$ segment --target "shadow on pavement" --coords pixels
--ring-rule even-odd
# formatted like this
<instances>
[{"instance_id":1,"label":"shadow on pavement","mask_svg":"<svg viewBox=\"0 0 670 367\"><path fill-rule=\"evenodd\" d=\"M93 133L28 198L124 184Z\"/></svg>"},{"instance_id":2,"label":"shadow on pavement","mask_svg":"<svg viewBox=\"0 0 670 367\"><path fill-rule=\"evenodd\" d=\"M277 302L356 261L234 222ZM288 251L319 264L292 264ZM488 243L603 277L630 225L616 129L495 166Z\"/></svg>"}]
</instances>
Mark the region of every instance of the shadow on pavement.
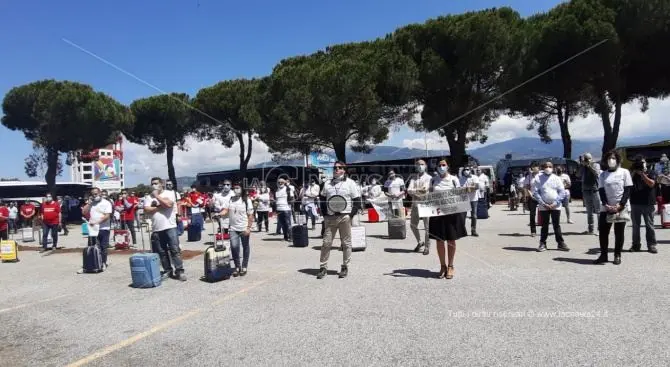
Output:
<instances>
[{"instance_id":1,"label":"shadow on pavement","mask_svg":"<svg viewBox=\"0 0 670 367\"><path fill-rule=\"evenodd\" d=\"M380 239L389 239L388 236L384 235L370 234L366 236L368 237Z\"/></svg>"},{"instance_id":2,"label":"shadow on pavement","mask_svg":"<svg viewBox=\"0 0 670 367\"><path fill-rule=\"evenodd\" d=\"M318 274L319 270L320 269L313 269L307 268L305 269L299 269L298 272L308 275L315 276ZM327 275L337 275L338 273L337 271L333 270L328 270L327 273Z\"/></svg>"},{"instance_id":3,"label":"shadow on pavement","mask_svg":"<svg viewBox=\"0 0 670 367\"><path fill-rule=\"evenodd\" d=\"M587 250L586 254L593 255L600 254L600 248L589 248L591 249ZM614 251L614 249L613 248L609 248L608 251L608 253L613 253Z\"/></svg>"},{"instance_id":4,"label":"shadow on pavement","mask_svg":"<svg viewBox=\"0 0 670 367\"><path fill-rule=\"evenodd\" d=\"M518 233L502 233L498 234L499 236L512 237L529 237L532 235L528 234L523 234L516 232Z\"/></svg>"},{"instance_id":5,"label":"shadow on pavement","mask_svg":"<svg viewBox=\"0 0 670 367\"><path fill-rule=\"evenodd\" d=\"M385 247L384 252L391 253L414 253L414 250L412 249L400 248L386 248Z\"/></svg>"},{"instance_id":6,"label":"shadow on pavement","mask_svg":"<svg viewBox=\"0 0 670 367\"><path fill-rule=\"evenodd\" d=\"M594 258L589 259L579 258L572 258L558 257L553 259L554 261L565 262L584 265L593 265Z\"/></svg>"},{"instance_id":7,"label":"shadow on pavement","mask_svg":"<svg viewBox=\"0 0 670 367\"><path fill-rule=\"evenodd\" d=\"M501 249L513 251L528 252L536 252L538 248L534 247L504 247Z\"/></svg>"},{"instance_id":8,"label":"shadow on pavement","mask_svg":"<svg viewBox=\"0 0 670 367\"><path fill-rule=\"evenodd\" d=\"M437 278L439 274L438 272L434 272L430 270L426 269L398 269L391 272L383 275L389 275L395 277L409 277L430 278Z\"/></svg>"}]
</instances>

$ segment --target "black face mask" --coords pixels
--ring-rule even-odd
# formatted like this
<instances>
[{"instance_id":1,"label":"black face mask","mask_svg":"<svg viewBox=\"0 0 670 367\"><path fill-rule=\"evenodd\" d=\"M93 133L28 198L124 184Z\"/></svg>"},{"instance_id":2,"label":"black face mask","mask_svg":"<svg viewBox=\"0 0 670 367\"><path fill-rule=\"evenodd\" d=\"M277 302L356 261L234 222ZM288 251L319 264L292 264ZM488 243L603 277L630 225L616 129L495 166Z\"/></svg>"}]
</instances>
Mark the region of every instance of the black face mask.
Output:
<instances>
[{"instance_id":1,"label":"black face mask","mask_svg":"<svg viewBox=\"0 0 670 367\"><path fill-rule=\"evenodd\" d=\"M558 175L562 175L562 173L563 173L561 169L557 169L559 170L556 170L556 174Z\"/></svg>"}]
</instances>

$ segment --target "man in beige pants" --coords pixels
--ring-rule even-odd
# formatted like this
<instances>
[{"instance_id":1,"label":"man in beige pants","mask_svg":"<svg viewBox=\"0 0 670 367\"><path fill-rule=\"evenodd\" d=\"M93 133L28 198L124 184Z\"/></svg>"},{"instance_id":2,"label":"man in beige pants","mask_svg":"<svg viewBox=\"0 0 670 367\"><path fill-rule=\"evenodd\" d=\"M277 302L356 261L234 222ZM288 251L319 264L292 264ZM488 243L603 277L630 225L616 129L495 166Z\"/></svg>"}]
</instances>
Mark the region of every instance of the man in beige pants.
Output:
<instances>
[{"instance_id":1,"label":"man in beige pants","mask_svg":"<svg viewBox=\"0 0 670 367\"><path fill-rule=\"evenodd\" d=\"M343 254L343 263L339 277L344 279L348 274L348 267L351 257L352 250L351 235L351 220L360 208L361 203L360 198L360 191L354 181L344 175L346 167L344 163L337 161L334 166L334 178L325 182L321 195L325 199L327 210L324 220L324 231L323 244L321 249L320 264L320 268L316 279L322 279L327 273L327 265L334 237L338 229L340 235Z\"/></svg>"},{"instance_id":2,"label":"man in beige pants","mask_svg":"<svg viewBox=\"0 0 670 367\"><path fill-rule=\"evenodd\" d=\"M429 189L432 178L432 176L426 173L427 167L424 160L418 160L416 163L416 177L411 180L409 184L408 193L412 198L412 208L410 222L410 227L417 241L417 245L414 250L415 252L419 252L423 249L423 254L428 256L429 252L430 244L428 224L429 222L428 217L420 218L419 215L418 204L423 200ZM424 226L424 236L425 240L421 242L421 235L418 226L420 221L422 221Z\"/></svg>"}]
</instances>

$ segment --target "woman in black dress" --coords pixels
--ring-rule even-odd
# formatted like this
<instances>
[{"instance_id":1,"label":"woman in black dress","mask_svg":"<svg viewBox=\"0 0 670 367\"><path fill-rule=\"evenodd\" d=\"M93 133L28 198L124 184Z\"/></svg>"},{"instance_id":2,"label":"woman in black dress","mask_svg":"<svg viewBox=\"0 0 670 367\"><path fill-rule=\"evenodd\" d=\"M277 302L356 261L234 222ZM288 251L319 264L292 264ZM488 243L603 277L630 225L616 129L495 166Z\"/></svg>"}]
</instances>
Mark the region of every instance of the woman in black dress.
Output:
<instances>
[{"instance_id":1,"label":"woman in black dress","mask_svg":"<svg viewBox=\"0 0 670 367\"><path fill-rule=\"evenodd\" d=\"M435 240L441 268L439 278L453 279L454 274L454 268L453 264L456 248L456 240L466 236L465 220L461 212L452 214L430 217L429 223L430 239ZM438 173L431 182L430 191L445 191L460 187L459 180L454 176L449 173L447 161L443 159L439 162ZM445 241L448 245L447 254L448 264L445 260Z\"/></svg>"}]
</instances>

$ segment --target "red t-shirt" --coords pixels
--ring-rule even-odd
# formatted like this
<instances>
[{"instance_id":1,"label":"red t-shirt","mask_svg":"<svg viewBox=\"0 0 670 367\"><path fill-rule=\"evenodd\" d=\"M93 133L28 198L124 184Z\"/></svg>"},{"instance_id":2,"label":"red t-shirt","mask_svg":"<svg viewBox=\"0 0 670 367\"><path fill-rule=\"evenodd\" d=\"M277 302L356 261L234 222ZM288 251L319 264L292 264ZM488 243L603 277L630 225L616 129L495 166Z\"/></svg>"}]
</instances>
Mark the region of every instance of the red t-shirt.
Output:
<instances>
[{"instance_id":1,"label":"red t-shirt","mask_svg":"<svg viewBox=\"0 0 670 367\"><path fill-rule=\"evenodd\" d=\"M126 199L128 203L132 205L131 208L126 208L123 215L123 220L126 221L131 221L135 220L135 214L139 200L137 197L134 197L130 196Z\"/></svg>"},{"instance_id":2,"label":"red t-shirt","mask_svg":"<svg viewBox=\"0 0 670 367\"><path fill-rule=\"evenodd\" d=\"M36 207L33 204L29 203L24 203L20 208L20 213L24 216L30 218L34 215L36 211Z\"/></svg>"},{"instance_id":3,"label":"red t-shirt","mask_svg":"<svg viewBox=\"0 0 670 367\"><path fill-rule=\"evenodd\" d=\"M0 231L3 231L8 230L8 225L9 209L5 206L0 206L0 216L4 217L6 219L0 219Z\"/></svg>"},{"instance_id":4,"label":"red t-shirt","mask_svg":"<svg viewBox=\"0 0 670 367\"><path fill-rule=\"evenodd\" d=\"M44 224L54 225L59 224L60 210L60 204L56 201L47 202L43 203L41 208L42 210L42 216Z\"/></svg>"},{"instance_id":5,"label":"red t-shirt","mask_svg":"<svg viewBox=\"0 0 670 367\"><path fill-rule=\"evenodd\" d=\"M191 192L193 193L189 193L189 198L193 206L203 207L205 203L205 199L201 193L195 192Z\"/></svg>"}]
</instances>

